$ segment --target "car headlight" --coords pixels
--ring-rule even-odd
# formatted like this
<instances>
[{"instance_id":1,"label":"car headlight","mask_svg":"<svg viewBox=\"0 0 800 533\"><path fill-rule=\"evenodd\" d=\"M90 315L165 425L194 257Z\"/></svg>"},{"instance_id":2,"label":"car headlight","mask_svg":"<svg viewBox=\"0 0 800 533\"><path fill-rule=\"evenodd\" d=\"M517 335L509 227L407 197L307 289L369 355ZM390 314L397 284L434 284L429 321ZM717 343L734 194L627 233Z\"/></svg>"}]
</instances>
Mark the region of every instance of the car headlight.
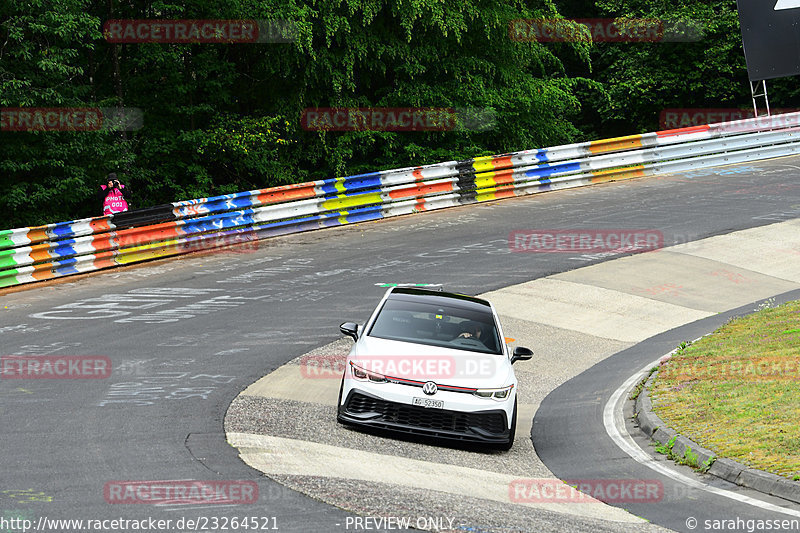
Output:
<instances>
[{"instance_id":1,"label":"car headlight","mask_svg":"<svg viewBox=\"0 0 800 533\"><path fill-rule=\"evenodd\" d=\"M512 389L513 389L514 385L512 385L505 387L501 388L487 389L477 389L473 394L476 396L483 398L492 399L500 401L504 400L508 398Z\"/></svg>"},{"instance_id":2,"label":"car headlight","mask_svg":"<svg viewBox=\"0 0 800 533\"><path fill-rule=\"evenodd\" d=\"M372 382L379 383L387 382L388 381L383 375L368 371L358 366L351 361L350 365L353 376L357 379L362 380L368 380Z\"/></svg>"}]
</instances>

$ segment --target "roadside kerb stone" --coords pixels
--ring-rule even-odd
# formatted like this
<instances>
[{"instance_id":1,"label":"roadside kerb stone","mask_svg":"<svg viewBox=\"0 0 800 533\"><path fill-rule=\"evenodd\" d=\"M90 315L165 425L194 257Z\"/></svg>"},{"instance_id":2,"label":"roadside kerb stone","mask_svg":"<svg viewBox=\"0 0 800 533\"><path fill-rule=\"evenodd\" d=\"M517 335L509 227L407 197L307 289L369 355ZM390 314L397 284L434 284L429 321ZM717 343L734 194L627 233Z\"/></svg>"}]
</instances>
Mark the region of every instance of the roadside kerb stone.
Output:
<instances>
[{"instance_id":1,"label":"roadside kerb stone","mask_svg":"<svg viewBox=\"0 0 800 533\"><path fill-rule=\"evenodd\" d=\"M775 476L766 472L750 468L745 468L739 475L736 482L739 485L754 489L760 492L771 494L775 480Z\"/></svg>"},{"instance_id":2,"label":"roadside kerb stone","mask_svg":"<svg viewBox=\"0 0 800 533\"><path fill-rule=\"evenodd\" d=\"M800 502L800 482L790 480L776 475L777 478L770 493L775 496L790 500L796 502Z\"/></svg>"},{"instance_id":3,"label":"roadside kerb stone","mask_svg":"<svg viewBox=\"0 0 800 533\"><path fill-rule=\"evenodd\" d=\"M718 478L767 494L795 502L800 504L800 482L792 481L778 475L751 468L727 458L717 458L713 452L682 436L667 426L653 410L648 390L659 371L655 371L648 379L635 401L634 411L641 431L654 441L666 445L674 438L672 451L676 456L686 459L686 450L697 456L697 466L701 468L713 459L713 462L707 473Z\"/></svg>"},{"instance_id":4,"label":"roadside kerb stone","mask_svg":"<svg viewBox=\"0 0 800 533\"><path fill-rule=\"evenodd\" d=\"M649 397L649 388L657 373L655 371L648 379L640 393L637 397L635 402L634 411L639 422L639 426L649 438L658 443L666 445L669 441L678 436L676 432L666 426L662 419L656 415L652 407L652 403ZM645 425L643 429L643 420Z\"/></svg>"},{"instance_id":5,"label":"roadside kerb stone","mask_svg":"<svg viewBox=\"0 0 800 533\"><path fill-rule=\"evenodd\" d=\"M636 400L635 412L639 427L648 437L652 438L657 429L663 426L663 421L653 412L652 403L647 392L649 386L653 378L653 374L651 374L645 383Z\"/></svg>"},{"instance_id":6,"label":"roadside kerb stone","mask_svg":"<svg viewBox=\"0 0 800 533\"><path fill-rule=\"evenodd\" d=\"M696 443L685 437L679 435L675 440L672 450L675 455L689 461L694 467L703 468L712 463L716 460L716 455L711 451L700 446ZM697 461L690 460L689 453L693 454Z\"/></svg>"},{"instance_id":7,"label":"roadside kerb stone","mask_svg":"<svg viewBox=\"0 0 800 533\"><path fill-rule=\"evenodd\" d=\"M744 469L744 465L730 459L724 458L718 458L712 465L708 473L715 476L735 484L739 475Z\"/></svg>"}]
</instances>

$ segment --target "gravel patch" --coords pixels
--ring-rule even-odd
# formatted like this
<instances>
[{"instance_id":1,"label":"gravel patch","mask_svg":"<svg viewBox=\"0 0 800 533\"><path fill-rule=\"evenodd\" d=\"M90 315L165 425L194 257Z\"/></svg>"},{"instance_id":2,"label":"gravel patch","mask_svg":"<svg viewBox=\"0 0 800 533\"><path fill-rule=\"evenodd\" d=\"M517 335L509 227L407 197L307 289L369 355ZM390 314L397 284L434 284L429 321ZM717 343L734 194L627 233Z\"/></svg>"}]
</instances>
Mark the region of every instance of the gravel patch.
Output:
<instances>
[{"instance_id":1,"label":"gravel patch","mask_svg":"<svg viewBox=\"0 0 800 533\"><path fill-rule=\"evenodd\" d=\"M226 432L250 433L297 439L323 444L431 462L472 468L525 477L552 477L551 473L536 456L530 438L517 440L510 452L488 451L477 446L452 445L426 438L413 439L395 435L390 436L353 429L338 424L335 419L335 407L302 402L245 396L240 396L231 405L227 414L225 428Z\"/></svg>"}]
</instances>

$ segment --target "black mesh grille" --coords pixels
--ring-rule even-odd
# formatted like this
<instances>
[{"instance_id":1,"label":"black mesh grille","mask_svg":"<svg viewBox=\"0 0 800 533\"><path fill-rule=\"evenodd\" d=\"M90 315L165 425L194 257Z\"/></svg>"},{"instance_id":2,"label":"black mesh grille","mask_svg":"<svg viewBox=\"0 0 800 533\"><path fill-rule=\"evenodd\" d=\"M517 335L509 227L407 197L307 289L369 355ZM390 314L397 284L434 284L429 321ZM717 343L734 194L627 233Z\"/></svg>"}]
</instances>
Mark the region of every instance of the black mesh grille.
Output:
<instances>
[{"instance_id":1,"label":"black mesh grille","mask_svg":"<svg viewBox=\"0 0 800 533\"><path fill-rule=\"evenodd\" d=\"M442 431L462 433L471 433L472 428L478 429L491 434L499 435L507 433L505 418L503 412L475 413L468 413L426 408L396 403L355 393L350 396L346 408L347 412L354 414L378 413L380 416L370 420L434 431Z\"/></svg>"}]
</instances>

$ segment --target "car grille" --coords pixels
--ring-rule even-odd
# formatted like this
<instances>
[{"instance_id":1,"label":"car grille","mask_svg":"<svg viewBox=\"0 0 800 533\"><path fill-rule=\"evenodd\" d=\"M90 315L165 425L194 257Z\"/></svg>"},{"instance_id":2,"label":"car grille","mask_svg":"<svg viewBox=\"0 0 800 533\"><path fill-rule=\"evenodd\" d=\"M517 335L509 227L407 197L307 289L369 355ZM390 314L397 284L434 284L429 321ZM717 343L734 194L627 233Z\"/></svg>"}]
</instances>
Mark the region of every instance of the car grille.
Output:
<instances>
[{"instance_id":1,"label":"car grille","mask_svg":"<svg viewBox=\"0 0 800 533\"><path fill-rule=\"evenodd\" d=\"M349 413L356 414L378 413L381 417L370 420L434 431L441 431L463 433L472 433L473 428L488 433L498 435L507 433L505 417L503 413L497 411L486 413L467 413L437 409L433 409L402 404L354 393L349 398L346 409Z\"/></svg>"}]
</instances>

